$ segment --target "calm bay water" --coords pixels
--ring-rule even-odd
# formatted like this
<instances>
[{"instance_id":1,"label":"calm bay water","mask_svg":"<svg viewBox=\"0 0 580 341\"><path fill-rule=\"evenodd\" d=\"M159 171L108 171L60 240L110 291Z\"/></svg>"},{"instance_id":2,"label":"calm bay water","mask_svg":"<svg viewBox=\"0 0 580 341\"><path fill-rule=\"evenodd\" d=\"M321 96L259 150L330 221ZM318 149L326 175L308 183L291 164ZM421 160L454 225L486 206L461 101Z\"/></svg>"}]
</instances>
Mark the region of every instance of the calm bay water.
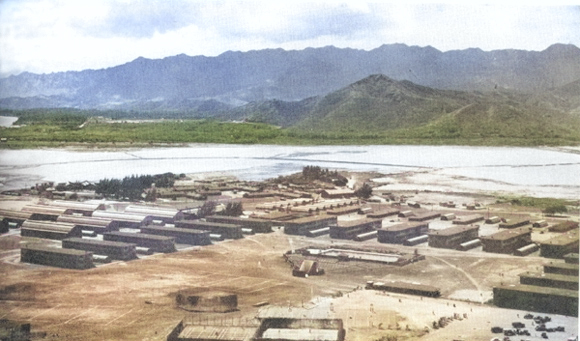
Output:
<instances>
[{"instance_id":1,"label":"calm bay water","mask_svg":"<svg viewBox=\"0 0 580 341\"><path fill-rule=\"evenodd\" d=\"M227 172L245 180L260 180L298 172L306 165L318 165L325 168L359 171L374 171L391 174L407 171L437 169L451 175L524 185L547 186L580 186L580 154L562 151L536 148L439 146L313 146L309 147L256 145L249 146L231 145L194 145L180 148L151 148L132 150L102 151L75 151L55 149L5 150L0 150L0 175L3 179L4 189L28 186L40 181L96 181L103 178L117 178L130 175L169 173Z\"/></svg>"},{"instance_id":2,"label":"calm bay water","mask_svg":"<svg viewBox=\"0 0 580 341\"><path fill-rule=\"evenodd\" d=\"M15 122L18 120L18 117L6 116L0 116L0 127L9 127Z\"/></svg>"}]
</instances>

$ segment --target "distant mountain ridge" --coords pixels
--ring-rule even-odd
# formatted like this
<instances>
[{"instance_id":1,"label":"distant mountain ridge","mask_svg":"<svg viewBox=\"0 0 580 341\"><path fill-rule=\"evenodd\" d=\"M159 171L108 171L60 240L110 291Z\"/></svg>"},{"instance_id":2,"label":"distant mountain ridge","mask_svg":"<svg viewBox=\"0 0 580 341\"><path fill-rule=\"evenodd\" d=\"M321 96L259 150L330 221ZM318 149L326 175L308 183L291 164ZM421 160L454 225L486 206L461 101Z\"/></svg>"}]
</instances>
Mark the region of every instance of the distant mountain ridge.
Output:
<instances>
[{"instance_id":1,"label":"distant mountain ridge","mask_svg":"<svg viewBox=\"0 0 580 341\"><path fill-rule=\"evenodd\" d=\"M161 59L140 58L125 64L105 69L55 73L42 75L27 73L0 79L0 108L21 109L40 107L69 107L85 109L107 109L156 111L177 110L202 113L208 116L250 103L278 100L284 102L299 101L318 96L323 96L343 88L373 74L382 74L394 80L407 80L415 84L435 89L481 91L505 89L529 93L546 91L580 80L580 49L573 45L555 44L543 51L501 50L486 52L479 49L471 49L442 52L434 48L392 44L368 51L334 47L312 48L296 51L277 49L243 52L227 52L215 57L177 55Z\"/></svg>"}]
</instances>

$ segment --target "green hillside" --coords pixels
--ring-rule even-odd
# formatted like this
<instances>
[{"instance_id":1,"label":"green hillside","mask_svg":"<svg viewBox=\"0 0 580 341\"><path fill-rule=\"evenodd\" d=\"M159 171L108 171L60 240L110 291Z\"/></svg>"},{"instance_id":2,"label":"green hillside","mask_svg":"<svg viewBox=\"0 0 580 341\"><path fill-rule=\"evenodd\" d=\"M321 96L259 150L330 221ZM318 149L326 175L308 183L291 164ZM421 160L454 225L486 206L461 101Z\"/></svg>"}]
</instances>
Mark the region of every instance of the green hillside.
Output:
<instances>
[{"instance_id":1,"label":"green hillside","mask_svg":"<svg viewBox=\"0 0 580 341\"><path fill-rule=\"evenodd\" d=\"M407 81L395 81L383 75L373 75L336 92L329 94L321 99L306 118L296 125L296 129L318 131L338 131L351 132L392 130L426 124L446 114L469 104L470 96L460 92L438 90L417 85Z\"/></svg>"},{"instance_id":2,"label":"green hillside","mask_svg":"<svg viewBox=\"0 0 580 341\"><path fill-rule=\"evenodd\" d=\"M21 117L17 124L25 124L20 128L0 129L0 136L7 141L0 148L24 148L38 146L59 146L63 144L86 143L90 144L225 143L296 144L305 145L328 144L422 144L489 145L580 145L580 80L540 94L526 94L500 89L485 93L439 90L417 85L408 81L395 81L383 75L373 75L323 97L314 97L295 102L277 101L256 102L234 109L222 111L211 120L173 119L136 123L124 123L123 115L118 112L106 112L51 109L4 113ZM114 117L118 120L91 119L81 125L85 118L94 116ZM139 116L136 111L126 115Z\"/></svg>"},{"instance_id":3,"label":"green hillside","mask_svg":"<svg viewBox=\"0 0 580 341\"><path fill-rule=\"evenodd\" d=\"M373 75L336 92L322 98L303 121L291 128L292 131L306 132L338 132L350 134L379 134L385 138L430 139L489 140L491 144L498 144L497 140L508 139L528 140L532 144L540 144L544 141L568 140L573 141L580 141L580 117L577 113L579 96L575 89L579 87L580 82L575 82L546 94L536 95L521 94L500 89L490 93L446 91L423 87L407 81L395 81L382 75Z\"/></svg>"},{"instance_id":4,"label":"green hillside","mask_svg":"<svg viewBox=\"0 0 580 341\"><path fill-rule=\"evenodd\" d=\"M278 126L287 127L292 126L303 120L317 102L318 98L313 97L301 101L291 102L276 100L261 102L254 102L240 108L233 110L233 117L243 117L249 122L266 123Z\"/></svg>"}]
</instances>

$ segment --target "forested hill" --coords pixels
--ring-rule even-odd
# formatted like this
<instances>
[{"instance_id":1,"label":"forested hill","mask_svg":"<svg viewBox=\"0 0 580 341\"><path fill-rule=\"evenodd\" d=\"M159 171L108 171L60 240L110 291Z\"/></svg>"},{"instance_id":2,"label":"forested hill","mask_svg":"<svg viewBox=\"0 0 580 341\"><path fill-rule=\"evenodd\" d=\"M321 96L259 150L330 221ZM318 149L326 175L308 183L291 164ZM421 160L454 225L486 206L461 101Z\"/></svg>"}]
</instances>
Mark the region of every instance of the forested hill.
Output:
<instances>
[{"instance_id":1,"label":"forested hill","mask_svg":"<svg viewBox=\"0 0 580 341\"><path fill-rule=\"evenodd\" d=\"M17 124L28 125L18 129L0 129L0 134L14 140L13 146L30 146L30 141L71 142L128 142L169 143L176 142L251 143L329 144L344 143L366 144L417 143L429 144L530 145L574 145L580 142L580 80L539 94L528 94L500 89L487 92L444 90L435 89L415 84L409 81L398 81L377 73L326 95L308 98L300 101L285 101L275 100L256 102L220 112L221 120L182 121L181 113L175 113L177 120L158 120L154 123L121 123L125 121L99 117L127 118L133 116L132 112L60 109L56 110L2 111L4 115L21 116ZM227 124L219 121L231 121L235 118L236 123ZM238 124L245 121L251 124Z\"/></svg>"},{"instance_id":2,"label":"forested hill","mask_svg":"<svg viewBox=\"0 0 580 341\"><path fill-rule=\"evenodd\" d=\"M397 81L382 75L373 75L327 95L296 102L270 101L248 105L237 111L237 115L250 121L282 125L303 132L340 132L347 133L388 132L417 137L441 137L445 138L464 137L482 138L487 137L540 138L547 137L577 136L580 126L580 90L580 80L541 94L526 94L498 89L488 92L471 92L434 89L418 85L408 81Z\"/></svg>"}]
</instances>

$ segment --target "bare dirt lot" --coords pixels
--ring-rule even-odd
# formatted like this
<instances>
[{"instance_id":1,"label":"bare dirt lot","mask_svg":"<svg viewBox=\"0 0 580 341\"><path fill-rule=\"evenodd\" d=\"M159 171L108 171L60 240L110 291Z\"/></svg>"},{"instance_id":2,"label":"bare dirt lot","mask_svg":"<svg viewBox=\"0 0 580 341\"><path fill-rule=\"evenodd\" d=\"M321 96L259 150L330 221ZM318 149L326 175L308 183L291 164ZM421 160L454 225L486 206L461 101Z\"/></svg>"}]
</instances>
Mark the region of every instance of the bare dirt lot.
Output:
<instances>
[{"instance_id":1,"label":"bare dirt lot","mask_svg":"<svg viewBox=\"0 0 580 341\"><path fill-rule=\"evenodd\" d=\"M516 283L518 273L528 270L537 270L545 260L537 257L520 258L474 251L465 253L449 250L425 249L426 260L400 267L370 263L321 260L327 275L305 278L292 277L290 266L281 255L289 249L311 245L337 245L328 238L289 237L278 231L273 233L250 236L240 240L222 242L201 248L197 247L171 254L158 254L129 262L116 262L85 271L67 270L21 263L17 250L1 250L0 318L32 323L33 329L48 332L47 340L163 340L178 321L186 317L217 321L250 318L257 312L256 303L263 302L291 307L309 305L334 297L337 314L345 320L348 340L366 340L388 335L399 335L399 339L441 340L461 337L473 340L490 340L490 324L510 324L518 312L496 308L481 303L491 298L492 287L500 283ZM239 311L226 314L189 313L176 307L175 298L177 291L189 288L204 288L238 294ZM379 279L401 280L439 286L442 290L443 298L431 299L393 294L388 295L362 289L366 281ZM453 312L469 314L468 319L451 323L449 327L424 333L435 318L453 316ZM575 334L576 318L562 317L568 334ZM371 302L377 312L370 324L367 312ZM396 250L413 253L414 248L399 246ZM349 242L360 248L362 243ZM362 242L378 246L377 242ZM19 236L4 236L13 239Z\"/></svg>"}]
</instances>

